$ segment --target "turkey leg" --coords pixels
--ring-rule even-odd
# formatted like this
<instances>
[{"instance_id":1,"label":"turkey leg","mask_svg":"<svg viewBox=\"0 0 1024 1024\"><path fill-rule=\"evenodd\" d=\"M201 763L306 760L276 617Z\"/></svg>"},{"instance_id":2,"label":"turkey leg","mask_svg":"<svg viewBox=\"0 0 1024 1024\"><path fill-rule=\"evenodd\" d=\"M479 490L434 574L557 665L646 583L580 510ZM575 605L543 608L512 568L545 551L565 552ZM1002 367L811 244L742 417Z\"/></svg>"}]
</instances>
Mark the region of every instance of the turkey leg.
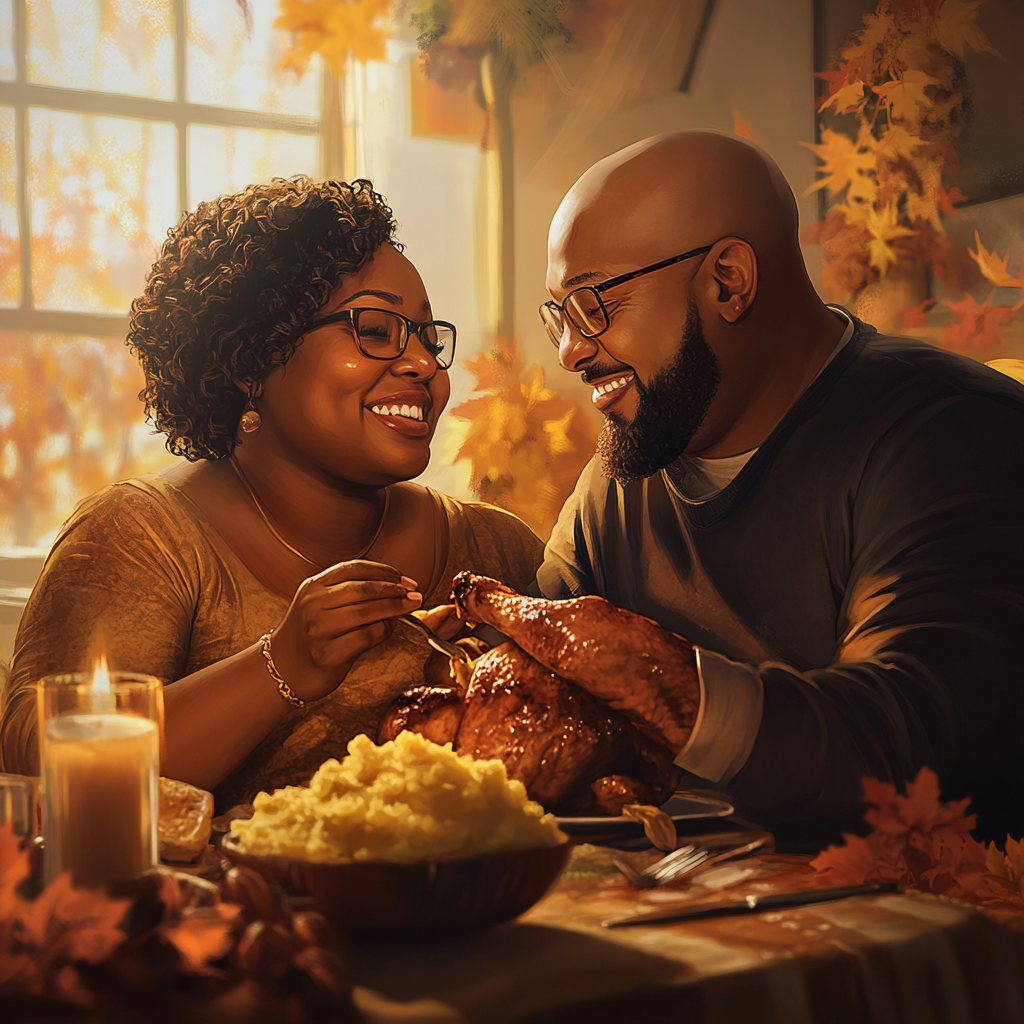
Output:
<instances>
[{"instance_id":1,"label":"turkey leg","mask_svg":"<svg viewBox=\"0 0 1024 1024\"><path fill-rule=\"evenodd\" d=\"M571 681L626 716L676 753L683 748L692 731L701 699L693 646L652 620L620 608L595 595L561 602L522 596L494 580L463 571L453 581L453 596L462 617L498 628L544 667Z\"/></svg>"}]
</instances>

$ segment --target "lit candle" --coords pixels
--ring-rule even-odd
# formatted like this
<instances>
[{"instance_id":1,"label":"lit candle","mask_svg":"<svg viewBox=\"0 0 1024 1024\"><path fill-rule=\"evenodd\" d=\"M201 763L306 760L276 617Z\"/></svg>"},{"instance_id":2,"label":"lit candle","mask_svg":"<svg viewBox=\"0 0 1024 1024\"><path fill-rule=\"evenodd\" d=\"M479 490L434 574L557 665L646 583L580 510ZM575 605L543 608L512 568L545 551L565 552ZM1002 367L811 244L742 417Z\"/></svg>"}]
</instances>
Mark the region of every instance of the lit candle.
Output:
<instances>
[{"instance_id":1,"label":"lit candle","mask_svg":"<svg viewBox=\"0 0 1024 1024\"><path fill-rule=\"evenodd\" d=\"M79 711L50 718L44 725L42 741L42 775L46 882L69 870L76 887L98 888L128 882L138 877L157 863L159 732L156 722L136 715L117 713L106 662L102 657L94 670L92 685Z\"/></svg>"}]
</instances>

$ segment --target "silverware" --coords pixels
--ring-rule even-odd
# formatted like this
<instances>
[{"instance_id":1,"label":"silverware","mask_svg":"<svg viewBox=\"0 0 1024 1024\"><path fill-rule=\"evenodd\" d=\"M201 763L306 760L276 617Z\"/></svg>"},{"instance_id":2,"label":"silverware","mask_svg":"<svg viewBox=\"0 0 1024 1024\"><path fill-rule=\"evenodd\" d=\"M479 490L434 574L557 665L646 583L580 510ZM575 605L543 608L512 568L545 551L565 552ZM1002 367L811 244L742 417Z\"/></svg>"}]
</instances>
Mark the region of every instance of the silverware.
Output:
<instances>
[{"instance_id":1,"label":"silverware","mask_svg":"<svg viewBox=\"0 0 1024 1024\"><path fill-rule=\"evenodd\" d=\"M635 888L652 888L657 887L704 863L709 855L709 851L690 845L676 849L642 871L638 871L626 860L619 858L612 858L613 862L619 870Z\"/></svg>"},{"instance_id":2,"label":"silverware","mask_svg":"<svg viewBox=\"0 0 1024 1024\"><path fill-rule=\"evenodd\" d=\"M439 652L467 663L472 661L471 656L462 648L456 644L438 637L425 623L412 614L402 614L397 618L416 628L424 636L431 647Z\"/></svg>"},{"instance_id":3,"label":"silverware","mask_svg":"<svg viewBox=\"0 0 1024 1024\"><path fill-rule=\"evenodd\" d=\"M902 887L896 883L881 883L872 885L813 890L760 896L748 894L742 902L710 906L665 908L651 912L610 919L602 922L602 927L613 928L743 915L769 910L786 909L839 900L854 896L884 893L894 893L902 891Z\"/></svg>"},{"instance_id":4,"label":"silverware","mask_svg":"<svg viewBox=\"0 0 1024 1024\"><path fill-rule=\"evenodd\" d=\"M653 888L679 878L701 866L744 856L766 845L772 837L764 835L747 844L712 855L709 850L691 846L681 847L642 871L638 871L626 861L618 858L612 860L630 883L639 888Z\"/></svg>"}]
</instances>

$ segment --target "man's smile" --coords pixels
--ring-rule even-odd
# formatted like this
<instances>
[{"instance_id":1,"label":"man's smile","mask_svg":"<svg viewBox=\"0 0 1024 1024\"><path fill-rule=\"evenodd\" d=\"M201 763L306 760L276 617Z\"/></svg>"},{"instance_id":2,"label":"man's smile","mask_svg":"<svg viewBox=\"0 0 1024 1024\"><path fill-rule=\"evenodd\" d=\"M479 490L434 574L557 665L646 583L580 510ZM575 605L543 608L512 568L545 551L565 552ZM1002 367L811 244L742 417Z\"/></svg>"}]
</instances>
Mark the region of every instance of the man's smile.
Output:
<instances>
[{"instance_id":1,"label":"man's smile","mask_svg":"<svg viewBox=\"0 0 1024 1024\"><path fill-rule=\"evenodd\" d=\"M589 380L585 382L593 385L592 401L602 413L615 405L631 390L636 375L631 371L626 370L594 380Z\"/></svg>"}]
</instances>

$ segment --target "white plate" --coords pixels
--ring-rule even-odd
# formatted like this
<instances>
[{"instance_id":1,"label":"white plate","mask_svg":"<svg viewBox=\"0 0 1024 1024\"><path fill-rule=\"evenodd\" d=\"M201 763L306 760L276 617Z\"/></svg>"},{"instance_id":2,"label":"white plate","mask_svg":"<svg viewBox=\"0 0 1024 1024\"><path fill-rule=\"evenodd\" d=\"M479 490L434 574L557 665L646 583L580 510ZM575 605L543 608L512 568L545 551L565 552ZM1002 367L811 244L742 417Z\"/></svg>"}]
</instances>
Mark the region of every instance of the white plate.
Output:
<instances>
[{"instance_id":1,"label":"white plate","mask_svg":"<svg viewBox=\"0 0 1024 1024\"><path fill-rule=\"evenodd\" d=\"M725 800L696 793L678 792L660 808L676 822L721 818L734 814L734 807ZM632 835L643 835L643 827L641 823L624 816L608 817L560 817L556 819L560 828L568 835L592 836L599 834L603 837L627 838Z\"/></svg>"}]
</instances>

